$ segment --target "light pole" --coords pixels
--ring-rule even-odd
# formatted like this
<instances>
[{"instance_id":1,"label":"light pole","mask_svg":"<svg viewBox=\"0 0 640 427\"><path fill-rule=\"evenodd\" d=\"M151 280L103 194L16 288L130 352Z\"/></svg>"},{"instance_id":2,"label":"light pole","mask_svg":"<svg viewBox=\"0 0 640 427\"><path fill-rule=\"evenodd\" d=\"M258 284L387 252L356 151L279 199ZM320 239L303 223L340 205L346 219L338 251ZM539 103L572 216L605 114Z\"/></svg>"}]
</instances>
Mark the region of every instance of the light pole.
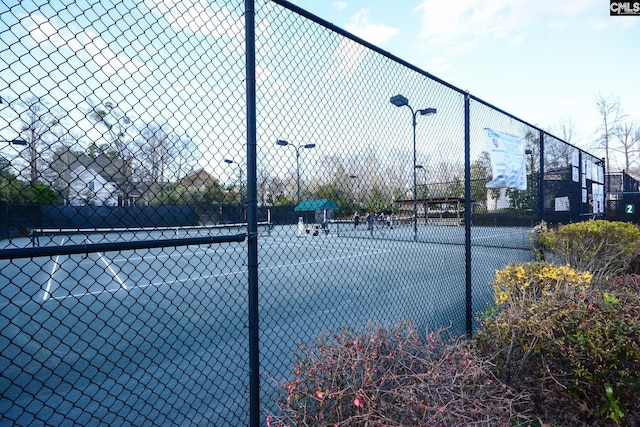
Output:
<instances>
[{"instance_id":1,"label":"light pole","mask_svg":"<svg viewBox=\"0 0 640 427\"><path fill-rule=\"evenodd\" d=\"M357 210L360 210L360 204L359 206L360 200L360 193L358 177L357 175L350 175L349 178L355 180L356 184L356 198Z\"/></svg>"},{"instance_id":2,"label":"light pole","mask_svg":"<svg viewBox=\"0 0 640 427\"><path fill-rule=\"evenodd\" d=\"M242 172L241 165L238 163L234 162L234 160L230 159L224 159L224 162L230 165L236 163L238 166L239 183L238 187L239 187L240 200L241 206L244 202L243 197L243 191Z\"/></svg>"},{"instance_id":3,"label":"light pole","mask_svg":"<svg viewBox=\"0 0 640 427\"><path fill-rule=\"evenodd\" d=\"M302 148L307 149L311 149L317 146L314 143L304 144L296 146L284 140L277 140L276 143L277 145L285 147L286 146L290 146L294 148L296 152L297 177L297 203L300 204L300 171L299 167L300 149Z\"/></svg>"},{"instance_id":4,"label":"light pole","mask_svg":"<svg viewBox=\"0 0 640 427\"><path fill-rule=\"evenodd\" d=\"M17 138L10 140L1 140L0 142L6 143L10 145L17 145L31 148L29 143L23 139ZM32 153L31 155L30 162L30 183L34 184L35 180L35 159ZM18 149L19 154L23 149Z\"/></svg>"},{"instance_id":5,"label":"light pole","mask_svg":"<svg viewBox=\"0 0 640 427\"><path fill-rule=\"evenodd\" d=\"M397 107L401 107L405 106L409 108L412 114L413 138L413 217L414 237L414 241L417 241L417 178L416 169L417 163L416 158L417 154L416 149L416 131L417 119L416 121L417 114L423 115L431 115L437 112L436 108L430 108L414 110L409 104L408 99L402 95L398 94L390 98L390 102Z\"/></svg>"},{"instance_id":6,"label":"light pole","mask_svg":"<svg viewBox=\"0 0 640 427\"><path fill-rule=\"evenodd\" d=\"M535 212L533 215L535 220L539 217L539 213L534 211L536 211L536 203L538 199L537 190L538 185L534 179L535 177L534 173L535 167L534 158L534 154L532 149L525 149L525 155L530 156L530 168L528 188L529 193L530 197L530 206L532 213Z\"/></svg>"},{"instance_id":7,"label":"light pole","mask_svg":"<svg viewBox=\"0 0 640 427\"><path fill-rule=\"evenodd\" d=\"M427 225L427 197L426 174L426 170L423 165L417 163L414 169L423 171L425 176L424 181L424 185L423 183L424 190L422 193L421 197L423 200L424 211L425 219L425 225Z\"/></svg>"}]
</instances>

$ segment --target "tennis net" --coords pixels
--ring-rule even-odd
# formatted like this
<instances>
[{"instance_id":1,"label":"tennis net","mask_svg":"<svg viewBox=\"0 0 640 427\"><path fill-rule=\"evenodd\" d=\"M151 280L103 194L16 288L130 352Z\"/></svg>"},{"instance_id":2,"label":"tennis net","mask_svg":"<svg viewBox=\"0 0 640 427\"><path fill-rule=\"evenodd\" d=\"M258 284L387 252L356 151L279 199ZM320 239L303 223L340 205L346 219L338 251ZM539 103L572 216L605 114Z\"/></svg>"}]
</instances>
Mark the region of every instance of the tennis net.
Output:
<instances>
[{"instance_id":1,"label":"tennis net","mask_svg":"<svg viewBox=\"0 0 640 427\"><path fill-rule=\"evenodd\" d=\"M28 237L32 246L37 247L83 244L127 242L157 240L174 240L215 236L224 236L246 232L248 223L234 223L230 224L191 226L121 228L69 228L33 229ZM271 233L272 225L267 222L260 222L257 229L262 235Z\"/></svg>"}]
</instances>

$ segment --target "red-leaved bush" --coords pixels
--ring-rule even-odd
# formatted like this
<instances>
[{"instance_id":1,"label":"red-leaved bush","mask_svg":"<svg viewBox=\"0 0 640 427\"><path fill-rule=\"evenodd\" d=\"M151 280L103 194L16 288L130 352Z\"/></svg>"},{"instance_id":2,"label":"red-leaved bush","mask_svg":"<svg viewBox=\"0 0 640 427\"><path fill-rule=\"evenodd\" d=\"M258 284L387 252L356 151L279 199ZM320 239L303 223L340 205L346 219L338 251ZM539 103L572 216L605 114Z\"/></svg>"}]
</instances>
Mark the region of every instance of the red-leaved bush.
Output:
<instances>
[{"instance_id":1,"label":"red-leaved bush","mask_svg":"<svg viewBox=\"0 0 640 427\"><path fill-rule=\"evenodd\" d=\"M505 385L499 383L492 374L490 363L471 352L465 341L445 341L440 333L429 333L425 338L409 323L401 323L388 329L372 324L359 331L345 329L333 335L324 334L311 346L300 346L299 360L294 366L292 379L282 385L281 414L271 414L267 421L270 426L458 426L462 425L503 426L523 425L528 420L525 409L528 401L525 393L517 394Z\"/></svg>"}]
</instances>

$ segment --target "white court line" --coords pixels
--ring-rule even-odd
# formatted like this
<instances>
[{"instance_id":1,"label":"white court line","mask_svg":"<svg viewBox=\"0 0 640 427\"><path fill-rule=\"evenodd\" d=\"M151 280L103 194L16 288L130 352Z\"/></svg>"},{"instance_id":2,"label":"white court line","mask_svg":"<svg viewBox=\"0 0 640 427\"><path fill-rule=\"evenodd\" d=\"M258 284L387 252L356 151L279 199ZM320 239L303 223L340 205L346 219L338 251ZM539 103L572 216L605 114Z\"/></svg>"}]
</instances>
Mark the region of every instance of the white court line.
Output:
<instances>
[{"instance_id":1,"label":"white court line","mask_svg":"<svg viewBox=\"0 0 640 427\"><path fill-rule=\"evenodd\" d=\"M100 259L105 265L115 279L116 279L123 289L128 290L129 288L124 281L120 278L118 274L112 267L111 263L107 262L107 261L101 252L97 252L98 255ZM92 243L90 239L87 236L86 240L90 243Z\"/></svg>"},{"instance_id":2,"label":"white court line","mask_svg":"<svg viewBox=\"0 0 640 427\"><path fill-rule=\"evenodd\" d=\"M53 279L53 276L59 265L59 260L60 256L58 254L54 260L54 264L48 281L45 290L43 297L43 302L47 301L51 296L50 292ZM61 246L64 242L64 236L60 244Z\"/></svg>"},{"instance_id":3,"label":"white court line","mask_svg":"<svg viewBox=\"0 0 640 427\"><path fill-rule=\"evenodd\" d=\"M158 287L180 283L185 283L190 281L194 282L201 280L217 277L232 276L240 274L246 274L248 270L244 269L223 273L219 273L203 276L199 276L195 278L190 277L186 278L170 280L171 281L154 282L144 285L134 285L133 289L137 288L142 289L150 287ZM315 264L321 263L327 261L332 261L344 259L356 258L363 255L352 253L347 256L339 256L320 259L315 259L311 261L290 263L286 264L279 264L272 266L259 268L260 271L273 270L288 267ZM90 295L99 295L105 293L115 293L119 289L104 289L106 290L78 293L52 298L56 300L62 300L70 298L79 298ZM376 252L367 253L367 255L372 254L381 254L391 252L391 250L380 250Z\"/></svg>"},{"instance_id":4,"label":"white court line","mask_svg":"<svg viewBox=\"0 0 640 427\"><path fill-rule=\"evenodd\" d=\"M486 235L471 237L471 240L490 239L494 239L492 238L511 236L521 238L527 236L524 236L520 233L504 233L500 234L496 234Z\"/></svg>"},{"instance_id":5,"label":"white court line","mask_svg":"<svg viewBox=\"0 0 640 427\"><path fill-rule=\"evenodd\" d=\"M176 253L167 254L159 255L148 254L143 256L121 257L115 258L111 261L114 263L119 262L138 261L145 260L150 257L157 260L167 258L182 257L186 255L196 255L205 254L212 251L216 253L217 250L208 248L210 249L191 251L187 251Z\"/></svg>"},{"instance_id":6,"label":"white court line","mask_svg":"<svg viewBox=\"0 0 640 427\"><path fill-rule=\"evenodd\" d=\"M126 284L119 276L117 272L115 272L110 263L107 262L102 253L98 252L98 254L100 258L107 268L112 274L114 278L118 281L123 289L128 290L129 290L129 288Z\"/></svg>"},{"instance_id":7,"label":"white court line","mask_svg":"<svg viewBox=\"0 0 640 427\"><path fill-rule=\"evenodd\" d=\"M195 282L199 280L208 279L214 277L229 276L246 273L245 269L240 271L235 271L224 273L212 274L195 278L189 278L175 279L170 281L158 282L152 282L146 285L134 286L134 288L144 289L150 287L159 287L165 285L169 285L177 283L184 283L190 281ZM89 295L99 295L105 293L115 293L120 289L105 289L105 290L77 293L59 297L52 297L56 300L62 300L70 298L80 298Z\"/></svg>"},{"instance_id":8,"label":"white court line","mask_svg":"<svg viewBox=\"0 0 640 427\"><path fill-rule=\"evenodd\" d=\"M330 257L330 258L319 259L315 259L311 261L300 262L284 264L277 264L273 266L267 267L262 267L258 269L262 271L266 270L270 270L287 267L296 266L315 264L327 261L334 261L338 260L354 258L358 258L364 255L375 255L387 253L391 252L391 250L380 250L375 252L361 253L356 254L352 253L351 255Z\"/></svg>"},{"instance_id":9,"label":"white court line","mask_svg":"<svg viewBox=\"0 0 640 427\"><path fill-rule=\"evenodd\" d=\"M320 249L324 249L329 248L333 250L349 251L353 249L363 249L362 245L358 244L353 244L349 246L342 243L334 242L326 244L324 242L320 242L316 244L310 243L303 243L299 241L281 238L279 241L279 244L290 247L298 247ZM375 245L370 248L375 249L380 245ZM364 253L361 255L366 255L369 253Z\"/></svg>"}]
</instances>

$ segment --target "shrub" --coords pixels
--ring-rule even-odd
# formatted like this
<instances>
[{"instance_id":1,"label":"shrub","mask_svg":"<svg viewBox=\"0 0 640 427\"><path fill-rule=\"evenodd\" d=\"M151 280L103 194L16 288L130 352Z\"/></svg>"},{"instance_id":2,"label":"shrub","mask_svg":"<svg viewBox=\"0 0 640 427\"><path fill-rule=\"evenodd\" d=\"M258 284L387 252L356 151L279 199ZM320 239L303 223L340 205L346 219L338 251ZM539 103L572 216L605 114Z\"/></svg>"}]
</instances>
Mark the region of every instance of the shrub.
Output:
<instances>
[{"instance_id":1,"label":"shrub","mask_svg":"<svg viewBox=\"0 0 640 427\"><path fill-rule=\"evenodd\" d=\"M294 368L292 380L282 384L281 415L269 415L268 423L272 426L294 425L299 426L442 426L475 425L498 426L516 425L527 420L527 416L517 414L517 409L528 402L524 394L517 394L507 387L497 382L491 371L489 362L478 357L469 350L466 341L445 342L439 333L432 333L423 339L411 324L401 323L390 329L369 325L361 333L345 329L332 336L324 334L310 347L300 345L299 359Z\"/></svg>"},{"instance_id":2,"label":"shrub","mask_svg":"<svg viewBox=\"0 0 640 427\"><path fill-rule=\"evenodd\" d=\"M498 306L506 304L529 304L532 298L536 298L546 293L553 292L559 289L573 286L588 287L592 276L588 272L580 273L568 266L557 266L542 262L534 262L517 265L510 265L501 270L497 271L494 283L495 302Z\"/></svg>"},{"instance_id":3,"label":"shrub","mask_svg":"<svg viewBox=\"0 0 640 427\"><path fill-rule=\"evenodd\" d=\"M583 222L560 226L554 230L544 230L544 226L533 235L542 256L547 257L551 251L556 258L578 270L591 272L597 282L608 276L624 273L629 271L630 266L637 262L640 245L640 228L630 223L601 220L592 220Z\"/></svg>"},{"instance_id":4,"label":"shrub","mask_svg":"<svg viewBox=\"0 0 640 427\"><path fill-rule=\"evenodd\" d=\"M638 276L622 276L601 283L596 287L586 287L579 284L558 287L535 296L529 295L528 303L505 304L495 317L486 319L474 339L475 348L482 354L495 356L497 377L516 390L530 391L536 413L545 414L547 420L563 425L606 425L612 421L629 425L639 425L640 411L637 407L640 396L640 290Z\"/></svg>"}]
</instances>

